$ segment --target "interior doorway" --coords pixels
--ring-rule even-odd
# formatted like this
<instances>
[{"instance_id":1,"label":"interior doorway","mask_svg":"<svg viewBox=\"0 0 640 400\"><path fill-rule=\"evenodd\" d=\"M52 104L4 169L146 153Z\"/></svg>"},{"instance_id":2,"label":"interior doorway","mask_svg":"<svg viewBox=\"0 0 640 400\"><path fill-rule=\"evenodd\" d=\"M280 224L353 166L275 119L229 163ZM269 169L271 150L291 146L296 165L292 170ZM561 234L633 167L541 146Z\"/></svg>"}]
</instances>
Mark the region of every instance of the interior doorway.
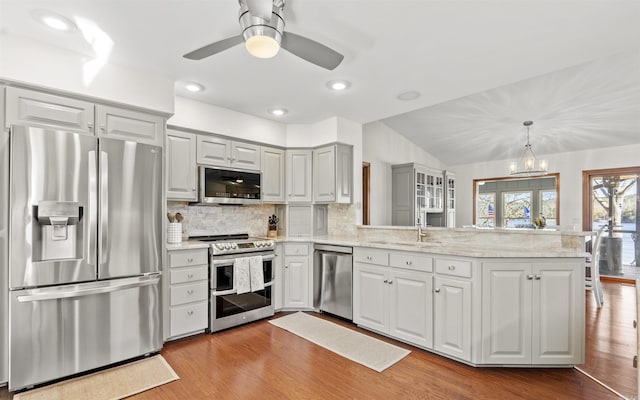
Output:
<instances>
[{"instance_id":1,"label":"interior doorway","mask_svg":"<svg viewBox=\"0 0 640 400\"><path fill-rule=\"evenodd\" d=\"M362 165L362 225L370 225L370 162L363 162Z\"/></svg>"},{"instance_id":2,"label":"interior doorway","mask_svg":"<svg viewBox=\"0 0 640 400\"><path fill-rule=\"evenodd\" d=\"M603 237L602 248L602 257L599 267L601 276L611 277L634 280L640 278L640 242L637 235L640 230L640 198L637 193L640 186L640 167L622 168L583 171L583 228L587 231L595 231L602 226L606 226L606 233Z\"/></svg>"}]
</instances>

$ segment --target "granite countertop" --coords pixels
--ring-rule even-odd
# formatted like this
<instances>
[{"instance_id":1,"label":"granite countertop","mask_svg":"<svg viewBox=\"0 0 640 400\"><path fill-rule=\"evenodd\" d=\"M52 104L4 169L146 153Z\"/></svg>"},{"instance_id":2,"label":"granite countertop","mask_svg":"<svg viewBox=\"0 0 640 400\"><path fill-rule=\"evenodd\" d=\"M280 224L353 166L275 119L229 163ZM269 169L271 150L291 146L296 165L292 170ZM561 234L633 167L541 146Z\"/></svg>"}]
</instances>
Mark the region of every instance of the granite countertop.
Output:
<instances>
[{"instance_id":1,"label":"granite countertop","mask_svg":"<svg viewBox=\"0 0 640 400\"><path fill-rule=\"evenodd\" d=\"M364 247L429 253L431 254L487 258L511 257L516 258L520 257L525 258L567 258L576 257L581 258L586 257L588 253L569 250L553 249L554 250L531 248L516 248L498 245L486 246L464 244L460 245L455 245L438 242L405 242L383 241L371 240L373 241L361 241L356 238L342 237L343 238L327 237L277 237L275 242L306 242L347 246L354 247Z\"/></svg>"},{"instance_id":2,"label":"granite countertop","mask_svg":"<svg viewBox=\"0 0 640 400\"><path fill-rule=\"evenodd\" d=\"M205 249L209 247L209 244L201 241L195 240L186 240L188 241L183 241L179 243L172 244L168 243L166 245L166 250L176 250L199 249Z\"/></svg>"},{"instance_id":3,"label":"granite countertop","mask_svg":"<svg viewBox=\"0 0 640 400\"><path fill-rule=\"evenodd\" d=\"M496 243L486 245L465 243L457 244L449 244L437 241L409 242L379 240L363 241L353 237L284 237L280 236L276 238L263 238L273 240L277 243L288 242L299 242L327 244L356 247L364 247L393 250L420 252L432 254L484 258L569 258L586 257L589 253L570 250L557 249L533 248L524 245L517 248ZM189 240L176 244L166 244L166 250L181 250L207 248L209 244L194 240Z\"/></svg>"}]
</instances>

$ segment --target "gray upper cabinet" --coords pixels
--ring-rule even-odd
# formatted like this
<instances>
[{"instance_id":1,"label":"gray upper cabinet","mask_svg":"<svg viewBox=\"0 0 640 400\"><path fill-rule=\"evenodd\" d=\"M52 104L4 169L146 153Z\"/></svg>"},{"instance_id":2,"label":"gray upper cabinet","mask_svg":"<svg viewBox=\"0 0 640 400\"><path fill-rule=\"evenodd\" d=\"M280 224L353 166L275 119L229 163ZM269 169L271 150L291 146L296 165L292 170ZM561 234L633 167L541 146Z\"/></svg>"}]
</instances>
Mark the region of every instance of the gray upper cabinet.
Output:
<instances>
[{"instance_id":1,"label":"gray upper cabinet","mask_svg":"<svg viewBox=\"0 0 640 400\"><path fill-rule=\"evenodd\" d=\"M336 144L323 147L313 150L313 186L314 202L323 203L333 202L340 203L352 203L353 173L353 164L352 147L347 145Z\"/></svg>"},{"instance_id":2,"label":"gray upper cabinet","mask_svg":"<svg viewBox=\"0 0 640 400\"><path fill-rule=\"evenodd\" d=\"M197 163L205 165L218 166L255 170L260 170L261 164L261 146L245 142L233 141L219 137L204 135L197 135Z\"/></svg>"},{"instance_id":3,"label":"gray upper cabinet","mask_svg":"<svg viewBox=\"0 0 640 400\"><path fill-rule=\"evenodd\" d=\"M281 149L266 147L262 147L261 151L262 193L262 198L263 202L272 203L284 203L286 199L285 192L285 150Z\"/></svg>"},{"instance_id":4,"label":"gray upper cabinet","mask_svg":"<svg viewBox=\"0 0 640 400\"><path fill-rule=\"evenodd\" d=\"M94 104L85 101L14 87L6 87L6 128L14 124L18 124L59 128L63 128L70 131L92 133L94 132Z\"/></svg>"},{"instance_id":5,"label":"gray upper cabinet","mask_svg":"<svg viewBox=\"0 0 640 400\"><path fill-rule=\"evenodd\" d=\"M287 179L286 183L287 193L287 203L311 203L313 199L312 196L312 150L303 149L286 150L286 173Z\"/></svg>"},{"instance_id":6,"label":"gray upper cabinet","mask_svg":"<svg viewBox=\"0 0 640 400\"><path fill-rule=\"evenodd\" d=\"M162 146L165 121L163 117L157 115L114 107L102 105L96 105L96 120L98 129L96 130L97 136L126 140L155 145Z\"/></svg>"},{"instance_id":7,"label":"gray upper cabinet","mask_svg":"<svg viewBox=\"0 0 640 400\"><path fill-rule=\"evenodd\" d=\"M189 133L170 130L167 130L166 152L167 190L167 199L172 200L178 200L197 201L197 188L196 149L196 135Z\"/></svg>"}]
</instances>

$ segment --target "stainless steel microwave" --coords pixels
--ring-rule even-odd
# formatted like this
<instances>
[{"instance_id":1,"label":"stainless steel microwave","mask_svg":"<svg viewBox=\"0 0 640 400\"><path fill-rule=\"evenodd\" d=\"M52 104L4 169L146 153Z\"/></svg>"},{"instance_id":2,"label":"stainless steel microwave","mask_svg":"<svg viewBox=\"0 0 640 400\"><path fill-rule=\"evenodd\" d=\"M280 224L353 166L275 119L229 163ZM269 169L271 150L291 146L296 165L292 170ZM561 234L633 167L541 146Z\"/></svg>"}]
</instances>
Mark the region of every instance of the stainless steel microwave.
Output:
<instances>
[{"instance_id":1,"label":"stainless steel microwave","mask_svg":"<svg viewBox=\"0 0 640 400\"><path fill-rule=\"evenodd\" d=\"M258 171L248 171L228 169L213 167L199 166L199 202L211 204L261 204L261 173Z\"/></svg>"}]
</instances>

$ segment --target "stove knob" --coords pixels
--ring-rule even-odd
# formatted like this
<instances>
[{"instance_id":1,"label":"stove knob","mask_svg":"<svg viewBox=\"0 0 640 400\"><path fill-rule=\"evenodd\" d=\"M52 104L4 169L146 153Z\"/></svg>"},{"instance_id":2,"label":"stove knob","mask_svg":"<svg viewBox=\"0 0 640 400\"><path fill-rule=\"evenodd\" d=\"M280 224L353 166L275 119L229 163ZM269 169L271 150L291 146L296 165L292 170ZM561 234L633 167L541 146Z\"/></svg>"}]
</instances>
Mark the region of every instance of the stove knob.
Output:
<instances>
[{"instance_id":1,"label":"stove knob","mask_svg":"<svg viewBox=\"0 0 640 400\"><path fill-rule=\"evenodd\" d=\"M233 249L237 249L238 247L238 245L234 242L235 243L231 243L231 248Z\"/></svg>"},{"instance_id":2,"label":"stove knob","mask_svg":"<svg viewBox=\"0 0 640 400\"><path fill-rule=\"evenodd\" d=\"M263 242L259 241L256 241L255 244L256 247L261 247L263 246Z\"/></svg>"},{"instance_id":3,"label":"stove knob","mask_svg":"<svg viewBox=\"0 0 640 400\"><path fill-rule=\"evenodd\" d=\"M219 243L215 245L218 250L223 250L224 247L223 244Z\"/></svg>"},{"instance_id":4,"label":"stove knob","mask_svg":"<svg viewBox=\"0 0 640 400\"><path fill-rule=\"evenodd\" d=\"M268 247L273 247L274 243L274 241L272 240L268 240L265 245Z\"/></svg>"}]
</instances>

